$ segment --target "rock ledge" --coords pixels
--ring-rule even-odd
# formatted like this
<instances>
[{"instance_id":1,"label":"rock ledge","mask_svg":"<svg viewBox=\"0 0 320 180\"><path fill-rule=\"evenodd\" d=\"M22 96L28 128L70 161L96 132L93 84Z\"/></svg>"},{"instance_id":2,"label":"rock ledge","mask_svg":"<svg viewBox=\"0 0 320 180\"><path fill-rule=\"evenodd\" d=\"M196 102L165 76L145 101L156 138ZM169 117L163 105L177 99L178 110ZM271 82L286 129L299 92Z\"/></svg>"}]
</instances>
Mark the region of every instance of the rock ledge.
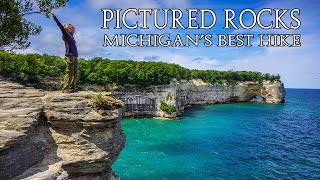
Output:
<instances>
[{"instance_id":1,"label":"rock ledge","mask_svg":"<svg viewBox=\"0 0 320 180\"><path fill-rule=\"evenodd\" d=\"M95 111L88 106L88 102L97 93L91 92L81 92L70 94L64 94L60 92L47 92L27 87L0 79L0 171L0 179L120 179L113 171L111 167L123 148L125 143L125 136L122 131L120 121L123 114L122 108ZM117 100L110 97L107 98L116 102Z\"/></svg>"}]
</instances>

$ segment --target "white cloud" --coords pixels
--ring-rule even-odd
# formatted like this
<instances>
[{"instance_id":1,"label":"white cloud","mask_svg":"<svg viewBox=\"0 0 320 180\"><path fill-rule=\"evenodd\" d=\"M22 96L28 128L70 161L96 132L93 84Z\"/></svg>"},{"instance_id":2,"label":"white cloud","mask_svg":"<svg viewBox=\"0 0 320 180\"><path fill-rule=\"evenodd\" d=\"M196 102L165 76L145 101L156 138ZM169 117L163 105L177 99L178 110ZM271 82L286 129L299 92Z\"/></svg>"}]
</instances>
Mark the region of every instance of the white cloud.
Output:
<instances>
[{"instance_id":1,"label":"white cloud","mask_svg":"<svg viewBox=\"0 0 320 180\"><path fill-rule=\"evenodd\" d=\"M16 53L21 54L36 54L34 53L39 54L43 53L33 48L26 48L28 49L20 50L22 49L16 50Z\"/></svg>"},{"instance_id":2,"label":"white cloud","mask_svg":"<svg viewBox=\"0 0 320 180\"><path fill-rule=\"evenodd\" d=\"M97 48L97 43L98 41L97 36L96 36L93 34L85 34L80 31L79 30L76 34L75 32L74 38L76 39L78 51L79 51L80 55L85 56L90 56Z\"/></svg>"},{"instance_id":3,"label":"white cloud","mask_svg":"<svg viewBox=\"0 0 320 180\"><path fill-rule=\"evenodd\" d=\"M27 54L32 53L45 54L43 53L57 55L62 56L64 52L64 43L63 43L61 35L58 34L60 33L54 33L45 31L43 31L39 39L39 36L35 37L33 37L31 41L32 41L31 46L27 49L23 50L19 50L15 51L18 53Z\"/></svg>"}]
</instances>

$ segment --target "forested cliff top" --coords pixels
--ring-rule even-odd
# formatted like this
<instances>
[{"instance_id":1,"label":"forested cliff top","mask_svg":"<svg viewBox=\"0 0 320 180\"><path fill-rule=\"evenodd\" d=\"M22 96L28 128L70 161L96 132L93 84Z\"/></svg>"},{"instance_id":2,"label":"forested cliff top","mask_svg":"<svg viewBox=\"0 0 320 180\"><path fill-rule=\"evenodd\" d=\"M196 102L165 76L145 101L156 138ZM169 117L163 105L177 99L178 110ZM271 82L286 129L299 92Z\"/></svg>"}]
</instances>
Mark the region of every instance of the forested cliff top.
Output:
<instances>
[{"instance_id":1,"label":"forested cliff top","mask_svg":"<svg viewBox=\"0 0 320 180\"><path fill-rule=\"evenodd\" d=\"M209 83L228 84L236 84L243 81L257 81L262 82L263 80L276 81L280 81L280 76L267 73L248 71L228 71L206 70L188 69L176 64L171 64L163 62L151 62L127 60L113 60L98 57L88 60L79 58L79 84L102 84L115 83L120 85L131 84L137 85L145 87L152 85L156 85L169 84L173 78L180 80L201 79L205 82ZM22 83L38 83L43 78L61 78L65 75L66 64L64 59L58 56L43 55L35 54L18 54L0 51L0 75L8 77L12 80Z\"/></svg>"}]
</instances>

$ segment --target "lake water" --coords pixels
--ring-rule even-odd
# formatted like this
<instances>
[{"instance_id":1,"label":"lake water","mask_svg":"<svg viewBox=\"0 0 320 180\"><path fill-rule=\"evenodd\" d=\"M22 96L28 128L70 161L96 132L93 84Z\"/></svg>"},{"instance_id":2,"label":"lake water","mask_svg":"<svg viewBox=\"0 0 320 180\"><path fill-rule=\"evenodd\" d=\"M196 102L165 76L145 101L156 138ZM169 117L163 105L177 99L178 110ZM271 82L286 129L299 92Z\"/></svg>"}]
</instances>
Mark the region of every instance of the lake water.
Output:
<instances>
[{"instance_id":1,"label":"lake water","mask_svg":"<svg viewBox=\"0 0 320 180\"><path fill-rule=\"evenodd\" d=\"M126 146L113 166L113 170L123 179L320 179L320 90L287 89L286 104L245 103L202 106L195 106L188 108L178 120L163 120L150 118L122 120L122 127L127 137Z\"/></svg>"}]
</instances>

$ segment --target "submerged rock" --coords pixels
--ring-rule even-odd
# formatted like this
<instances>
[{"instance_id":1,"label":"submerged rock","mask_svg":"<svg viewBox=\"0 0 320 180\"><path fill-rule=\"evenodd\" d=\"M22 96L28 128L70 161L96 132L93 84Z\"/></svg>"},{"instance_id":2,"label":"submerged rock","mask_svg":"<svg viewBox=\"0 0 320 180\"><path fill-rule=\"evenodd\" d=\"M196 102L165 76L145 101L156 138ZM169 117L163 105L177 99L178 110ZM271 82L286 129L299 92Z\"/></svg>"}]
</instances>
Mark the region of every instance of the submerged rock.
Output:
<instances>
[{"instance_id":1,"label":"submerged rock","mask_svg":"<svg viewBox=\"0 0 320 180\"><path fill-rule=\"evenodd\" d=\"M116 102L118 106L107 106L109 107L117 107L113 109L101 109L97 111L88 106L88 102L97 93L91 92L81 92L70 94L65 94L58 92L46 92L22 86L18 84L1 80L0 86L0 179L120 179L113 171L111 167L114 162L123 148L125 143L125 136L121 129L120 121L122 117L123 113L122 107L119 107L119 101L108 96L109 103Z\"/></svg>"}]
</instances>

